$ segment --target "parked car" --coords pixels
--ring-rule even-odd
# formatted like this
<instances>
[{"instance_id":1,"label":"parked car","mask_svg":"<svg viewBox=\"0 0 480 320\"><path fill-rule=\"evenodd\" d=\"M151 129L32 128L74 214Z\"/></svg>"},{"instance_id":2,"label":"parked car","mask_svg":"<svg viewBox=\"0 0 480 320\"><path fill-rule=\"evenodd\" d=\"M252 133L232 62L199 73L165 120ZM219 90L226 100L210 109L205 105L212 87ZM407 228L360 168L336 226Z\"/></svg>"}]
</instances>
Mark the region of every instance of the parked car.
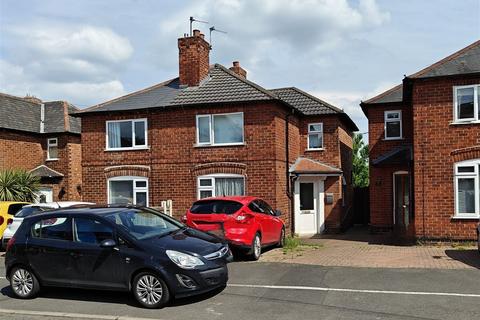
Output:
<instances>
[{"instance_id":1,"label":"parked car","mask_svg":"<svg viewBox=\"0 0 480 320\"><path fill-rule=\"evenodd\" d=\"M32 214L49 210L61 208L65 208L73 206L84 205L94 205L94 203L87 202L65 201L60 201L54 202L32 204L24 205L12 218L8 219L6 228L3 234L1 242L2 249L5 248L10 238L12 238L18 228L21 224L24 218Z\"/></svg>"},{"instance_id":2,"label":"parked car","mask_svg":"<svg viewBox=\"0 0 480 320\"><path fill-rule=\"evenodd\" d=\"M6 228L8 223L19 210L24 206L30 204L26 202L1 201L0 202L0 238L1 238Z\"/></svg>"},{"instance_id":3,"label":"parked car","mask_svg":"<svg viewBox=\"0 0 480 320\"><path fill-rule=\"evenodd\" d=\"M480 223L477 227L477 236L478 250L480 254Z\"/></svg>"},{"instance_id":4,"label":"parked car","mask_svg":"<svg viewBox=\"0 0 480 320\"><path fill-rule=\"evenodd\" d=\"M6 276L15 295L20 298L30 298L35 296L42 286L59 286L131 291L138 302L145 308L157 308L166 305L172 297L190 296L226 286L228 275L226 263L231 259L231 253L226 243L217 237L189 228L170 217L152 209L128 206L121 207L106 207L72 208L56 210L26 217L12 239L8 242L5 262Z\"/></svg>"},{"instance_id":5,"label":"parked car","mask_svg":"<svg viewBox=\"0 0 480 320\"><path fill-rule=\"evenodd\" d=\"M248 254L251 259L258 260L261 254L262 248L269 245L275 245L283 246L285 238L285 226L283 222L279 217L282 213L277 210L273 210L266 202L259 198L248 196L236 196L232 197L224 197L208 198L200 200L194 203L182 220L189 226L199 230L210 232L226 239L233 248L239 249Z\"/></svg>"}]
</instances>

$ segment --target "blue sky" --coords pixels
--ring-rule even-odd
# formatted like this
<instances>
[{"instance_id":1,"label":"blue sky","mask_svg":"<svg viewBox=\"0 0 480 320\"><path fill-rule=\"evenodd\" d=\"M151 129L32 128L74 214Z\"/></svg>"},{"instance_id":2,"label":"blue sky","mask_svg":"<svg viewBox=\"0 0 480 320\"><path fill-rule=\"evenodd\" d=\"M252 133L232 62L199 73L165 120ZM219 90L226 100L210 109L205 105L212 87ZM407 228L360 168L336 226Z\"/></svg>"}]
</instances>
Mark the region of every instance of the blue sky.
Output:
<instances>
[{"instance_id":1,"label":"blue sky","mask_svg":"<svg viewBox=\"0 0 480 320\"><path fill-rule=\"evenodd\" d=\"M209 21L209 25L198 25L204 32L212 25L229 33L214 35L210 63L220 63L228 67L236 59L248 72L248 78L267 88L296 86L344 109L353 119L363 132L367 131L367 122L360 109L358 103L401 82L402 78L464 47L480 38L480 0L353 0L266 0L262 1L212 0L204 1L102 0L44 0L38 1L0 0L0 91L21 96L28 94L47 100L66 100L82 108L128 93L177 76L178 70L177 38L188 31L188 16L193 16Z\"/></svg>"}]
</instances>

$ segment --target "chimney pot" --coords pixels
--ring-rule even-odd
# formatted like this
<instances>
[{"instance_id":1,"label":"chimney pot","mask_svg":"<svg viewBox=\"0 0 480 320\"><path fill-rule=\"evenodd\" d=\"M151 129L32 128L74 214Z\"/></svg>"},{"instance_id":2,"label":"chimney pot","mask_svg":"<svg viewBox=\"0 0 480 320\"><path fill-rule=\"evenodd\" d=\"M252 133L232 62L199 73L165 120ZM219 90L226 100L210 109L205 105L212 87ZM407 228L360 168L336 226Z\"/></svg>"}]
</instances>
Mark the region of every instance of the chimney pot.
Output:
<instances>
[{"instance_id":1,"label":"chimney pot","mask_svg":"<svg viewBox=\"0 0 480 320\"><path fill-rule=\"evenodd\" d=\"M233 66L228 69L234 72L238 75L246 79L247 77L247 71L240 66L240 62L238 61L233 61Z\"/></svg>"},{"instance_id":2,"label":"chimney pot","mask_svg":"<svg viewBox=\"0 0 480 320\"><path fill-rule=\"evenodd\" d=\"M194 30L193 31L193 36L196 37L200 36L201 33L200 30L196 29Z\"/></svg>"},{"instance_id":3,"label":"chimney pot","mask_svg":"<svg viewBox=\"0 0 480 320\"><path fill-rule=\"evenodd\" d=\"M234 67L239 67L240 65L239 61L234 61L233 64Z\"/></svg>"},{"instance_id":4,"label":"chimney pot","mask_svg":"<svg viewBox=\"0 0 480 320\"><path fill-rule=\"evenodd\" d=\"M200 38L204 39L205 35L202 33L199 34Z\"/></svg>"}]
</instances>

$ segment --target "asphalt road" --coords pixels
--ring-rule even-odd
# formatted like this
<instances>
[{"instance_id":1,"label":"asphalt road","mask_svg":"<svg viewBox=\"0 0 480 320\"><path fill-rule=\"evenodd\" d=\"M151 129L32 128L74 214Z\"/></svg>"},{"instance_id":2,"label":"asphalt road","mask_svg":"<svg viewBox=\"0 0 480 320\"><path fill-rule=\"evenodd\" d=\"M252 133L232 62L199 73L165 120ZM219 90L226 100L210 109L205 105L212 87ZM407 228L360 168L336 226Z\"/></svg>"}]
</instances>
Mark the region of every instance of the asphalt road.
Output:
<instances>
[{"instance_id":1,"label":"asphalt road","mask_svg":"<svg viewBox=\"0 0 480 320\"><path fill-rule=\"evenodd\" d=\"M8 283L4 278L3 259L0 259L0 290L0 319L18 320L63 319L170 319L194 319L198 320L209 319L294 319L445 319L480 319L480 270L381 269L365 268L323 267L274 263L236 262L229 265L230 277L229 286L223 291L188 299L178 300L173 305L160 310L148 310L139 308L129 294L123 293L66 289L47 289L38 298L31 300L20 300L12 298Z\"/></svg>"}]
</instances>

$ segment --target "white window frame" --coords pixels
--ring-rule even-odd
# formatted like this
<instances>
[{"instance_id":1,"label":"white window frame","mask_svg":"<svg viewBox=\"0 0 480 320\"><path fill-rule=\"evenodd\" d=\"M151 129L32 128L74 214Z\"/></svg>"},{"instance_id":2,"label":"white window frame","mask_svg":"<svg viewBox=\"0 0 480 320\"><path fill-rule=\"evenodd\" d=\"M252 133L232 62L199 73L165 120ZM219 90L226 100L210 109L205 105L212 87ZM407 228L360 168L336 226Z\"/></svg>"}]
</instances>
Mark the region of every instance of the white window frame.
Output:
<instances>
[{"instance_id":1,"label":"white window frame","mask_svg":"<svg viewBox=\"0 0 480 320\"><path fill-rule=\"evenodd\" d=\"M402 114L402 110L387 110L389 111L384 111L384 139L387 140L396 140L403 139L403 127ZM400 123L400 136L394 137L387 137L387 123L392 122L397 122L399 121ZM400 118L396 119L388 119L388 115L391 114L397 114L398 113Z\"/></svg>"},{"instance_id":2,"label":"white window frame","mask_svg":"<svg viewBox=\"0 0 480 320\"><path fill-rule=\"evenodd\" d=\"M128 119L114 120L110 120L106 121L106 140L105 144L106 148L106 151L110 151L133 150L137 150L148 149L148 123L147 118L139 118L137 119ZM126 147L110 148L108 144L109 144L108 129L109 123L117 123L119 122L132 122L132 147ZM135 123L138 122L143 122L144 124L145 138L145 144L141 145L136 145L135 140Z\"/></svg>"},{"instance_id":3,"label":"white window frame","mask_svg":"<svg viewBox=\"0 0 480 320\"><path fill-rule=\"evenodd\" d=\"M455 211L454 218L465 219L476 219L480 218L480 163L480 159L475 159L454 163L454 189L455 207ZM459 213L458 184L458 180L462 178L472 178L474 179L475 203L475 213ZM474 172L458 172L458 167L464 167L467 166L474 166Z\"/></svg>"},{"instance_id":4,"label":"white window frame","mask_svg":"<svg viewBox=\"0 0 480 320\"><path fill-rule=\"evenodd\" d=\"M197 179L197 199L201 199L200 196L200 192L203 191L212 191L212 197L216 197L215 190L215 179L218 178L242 178L243 180L244 192L244 196L246 193L245 176L237 174L210 174L208 175L198 176ZM210 179L212 183L211 182L211 186L200 186L200 180L203 179Z\"/></svg>"},{"instance_id":5,"label":"white window frame","mask_svg":"<svg viewBox=\"0 0 480 320\"><path fill-rule=\"evenodd\" d=\"M108 204L111 204L111 196L110 191L111 185L110 187L110 182L115 181L133 181L133 204L136 205L137 201L137 192L145 192L146 194L146 206L149 206L149 182L147 177L133 176L116 176L118 177L114 177L107 179L107 196ZM137 187L135 183L139 181L146 182L146 186L144 187Z\"/></svg>"},{"instance_id":6,"label":"white window frame","mask_svg":"<svg viewBox=\"0 0 480 320\"><path fill-rule=\"evenodd\" d=\"M52 160L56 160L60 159L58 157L58 138L47 138L47 160L51 161ZM50 157L50 147L56 147L57 149L57 157L55 158ZM52 142L53 141L55 142Z\"/></svg>"},{"instance_id":7,"label":"white window frame","mask_svg":"<svg viewBox=\"0 0 480 320\"><path fill-rule=\"evenodd\" d=\"M323 123L319 122L321 123L309 123L308 125L307 144L307 150L324 150L324 142L323 137L324 139L323 130ZM310 148L310 136L313 135L319 135L321 136L322 146L318 148ZM316 130L310 130L310 126L312 126L313 125L319 125L321 126L321 130L320 131Z\"/></svg>"},{"instance_id":8,"label":"white window frame","mask_svg":"<svg viewBox=\"0 0 480 320\"><path fill-rule=\"evenodd\" d=\"M454 123L465 123L480 122L480 117L479 112L480 108L479 104L480 84L476 84L474 85L454 86L453 88L454 104L453 102L454 111L453 109L454 119ZM458 104L457 93L459 89L465 89L468 88L473 88L474 90L474 117L472 118L459 119L458 116Z\"/></svg>"},{"instance_id":9,"label":"white window frame","mask_svg":"<svg viewBox=\"0 0 480 320\"><path fill-rule=\"evenodd\" d=\"M231 113L226 113L206 114L202 114L196 115L196 146L222 146L241 145L245 144L244 116L244 112L235 112ZM242 116L242 142L224 143L215 143L215 136L214 132L215 120L215 116L230 115L234 115L239 114ZM209 142L199 142L200 135L199 124L199 118L209 118L209 126L210 138Z\"/></svg>"}]
</instances>

